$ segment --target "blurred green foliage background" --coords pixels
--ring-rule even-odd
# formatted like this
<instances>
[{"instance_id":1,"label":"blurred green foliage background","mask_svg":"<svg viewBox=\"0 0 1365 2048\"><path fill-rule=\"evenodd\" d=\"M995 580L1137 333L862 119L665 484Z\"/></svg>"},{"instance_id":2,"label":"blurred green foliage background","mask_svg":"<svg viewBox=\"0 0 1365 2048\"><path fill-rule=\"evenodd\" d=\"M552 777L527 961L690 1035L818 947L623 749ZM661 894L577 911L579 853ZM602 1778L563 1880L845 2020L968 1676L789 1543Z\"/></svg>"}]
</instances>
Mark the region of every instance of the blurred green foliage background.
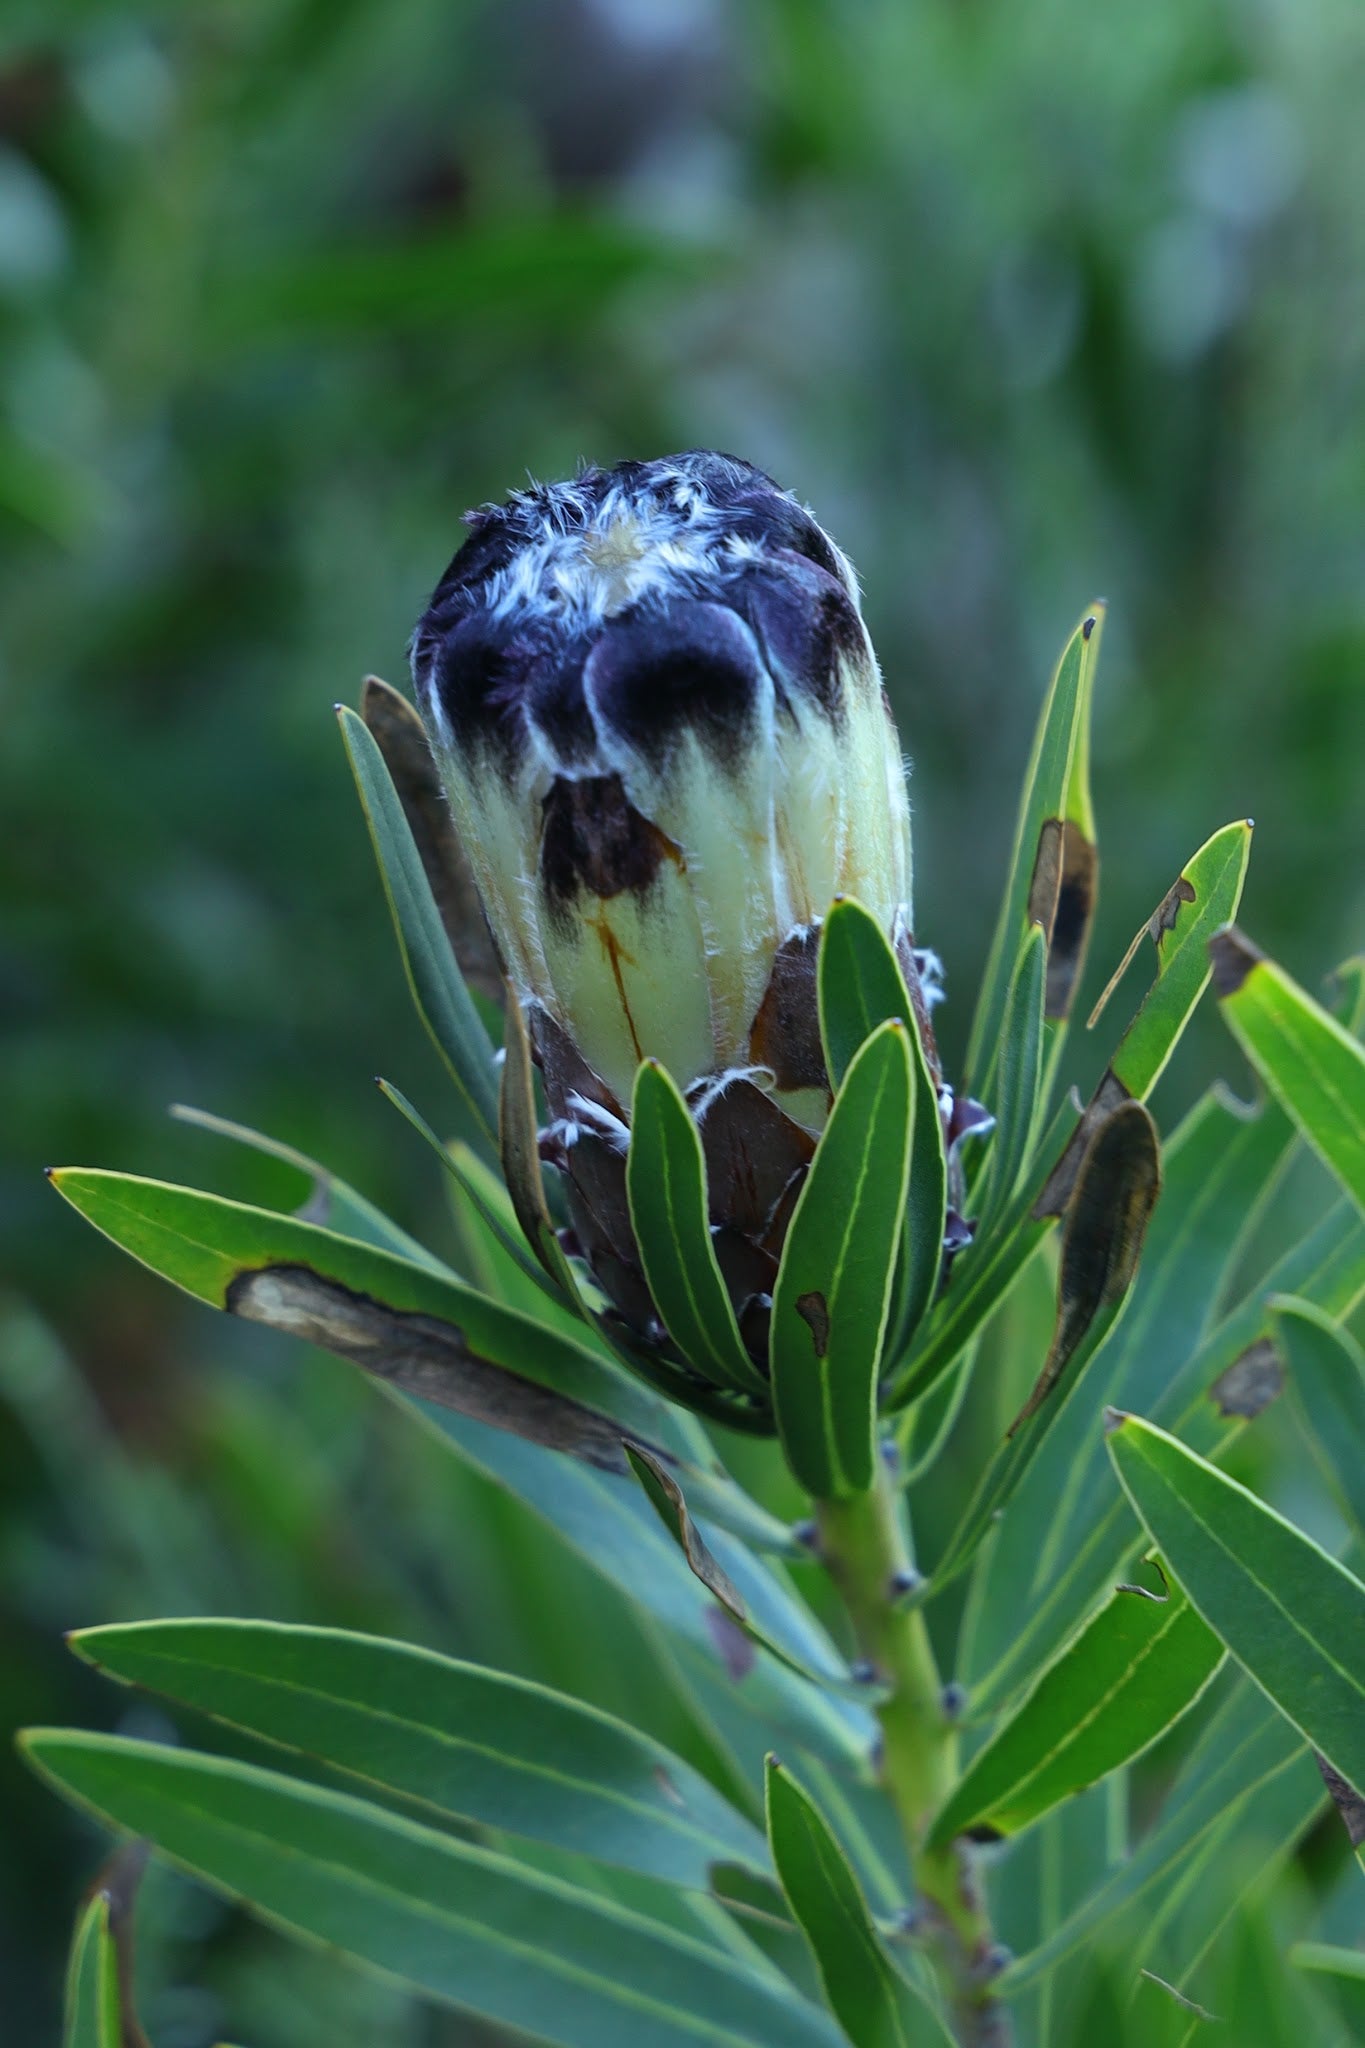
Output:
<instances>
[{"instance_id":1,"label":"blurred green foliage background","mask_svg":"<svg viewBox=\"0 0 1365 2048\"><path fill-rule=\"evenodd\" d=\"M626 1609L534 1544L525 1514L429 1455L345 1370L212 1320L126 1264L47 1197L39 1169L56 1159L125 1166L294 1201L292 1184L162 1116L184 1098L288 1137L439 1238L441 1196L426 1161L368 1083L381 1069L439 1114L440 1082L409 1009L329 707L371 669L401 680L406 632L459 537L461 511L532 474L702 443L743 453L798 489L853 556L914 769L919 936L944 953L950 996L940 1032L953 1067L988 939L1034 707L1072 618L1099 591L1112 600L1094 764L1105 875L1093 983L1209 830L1247 812L1259 823L1244 923L1310 986L1365 932L1365 17L1352 0L1156 0L1118 11L1062 0L237 0L172 6L9 0L0 13L0 917L5 1103L0 1200L10 1295L0 1332L0 1720L138 1717L68 1664L59 1632L83 1621L198 1608L330 1619L407 1634L547 1676L589 1662L593 1695L688 1743ZM203 2048L223 2026L263 2047L474 2040L157 1878L146 1906L147 2021L159 2048ZM0 1759L0 1986L16 2045L53 2040L61 1943L96 1840ZM1166 1122L1231 1054L1205 1018L1156 1099Z\"/></svg>"}]
</instances>

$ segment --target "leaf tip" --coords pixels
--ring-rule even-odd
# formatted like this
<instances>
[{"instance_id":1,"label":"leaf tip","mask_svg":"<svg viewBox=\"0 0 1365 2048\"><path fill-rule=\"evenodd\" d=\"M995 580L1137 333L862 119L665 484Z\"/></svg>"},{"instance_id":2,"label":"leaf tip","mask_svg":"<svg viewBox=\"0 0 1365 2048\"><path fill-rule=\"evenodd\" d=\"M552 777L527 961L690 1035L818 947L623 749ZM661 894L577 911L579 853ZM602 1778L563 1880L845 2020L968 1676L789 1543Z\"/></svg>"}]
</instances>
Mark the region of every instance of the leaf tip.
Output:
<instances>
[{"instance_id":1,"label":"leaf tip","mask_svg":"<svg viewBox=\"0 0 1365 2048\"><path fill-rule=\"evenodd\" d=\"M1129 1413L1108 1405L1103 1412L1103 1425L1106 1438L1113 1435L1132 1419Z\"/></svg>"}]
</instances>

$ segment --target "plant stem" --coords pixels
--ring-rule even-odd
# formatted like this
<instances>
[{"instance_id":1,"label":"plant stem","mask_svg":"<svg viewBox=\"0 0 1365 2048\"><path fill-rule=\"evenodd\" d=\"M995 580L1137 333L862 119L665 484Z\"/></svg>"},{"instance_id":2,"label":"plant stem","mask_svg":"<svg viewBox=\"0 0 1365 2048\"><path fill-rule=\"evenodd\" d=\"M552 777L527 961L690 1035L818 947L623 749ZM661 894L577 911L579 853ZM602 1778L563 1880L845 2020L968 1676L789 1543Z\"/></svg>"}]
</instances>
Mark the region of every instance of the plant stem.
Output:
<instances>
[{"instance_id":1,"label":"plant stem","mask_svg":"<svg viewBox=\"0 0 1365 2048\"><path fill-rule=\"evenodd\" d=\"M884 1466L870 1492L816 1504L821 1554L847 1610L860 1652L885 1695L876 1712L881 1732L878 1762L880 1781L898 1813L928 1939L948 1985L962 2039L971 2048L1005 2048L1011 2036L1007 2015L988 1987L992 1941L990 1925L964 1851L957 1845L931 1849L925 1845L926 1828L958 1776L958 1739L952 1716L945 1710L942 1684L922 1611L907 1599L914 1575L898 1487Z\"/></svg>"}]
</instances>

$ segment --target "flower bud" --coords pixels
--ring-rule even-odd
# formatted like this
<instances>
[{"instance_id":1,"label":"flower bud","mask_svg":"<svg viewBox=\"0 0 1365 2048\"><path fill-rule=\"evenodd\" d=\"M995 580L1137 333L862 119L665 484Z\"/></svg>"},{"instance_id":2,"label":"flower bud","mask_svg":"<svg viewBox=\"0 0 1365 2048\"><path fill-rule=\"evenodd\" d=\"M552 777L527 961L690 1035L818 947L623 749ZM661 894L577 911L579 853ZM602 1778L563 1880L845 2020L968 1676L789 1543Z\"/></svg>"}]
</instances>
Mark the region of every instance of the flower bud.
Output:
<instances>
[{"instance_id":1,"label":"flower bud","mask_svg":"<svg viewBox=\"0 0 1365 2048\"><path fill-rule=\"evenodd\" d=\"M920 985L910 938L911 847L902 757L848 562L799 503L750 464L700 451L670 459L589 470L570 483L533 487L469 516L473 532L447 569L412 639L412 669L428 733L511 985L529 1013L553 1119L551 1149L570 1172L578 1237L599 1279L636 1326L650 1314L625 1207L621 1162L634 1073L642 1057L658 1058L692 1099L706 1146L718 1254L740 1308L760 1301L829 1098L814 989L818 925L836 894L856 895L896 944L917 999Z\"/></svg>"}]
</instances>

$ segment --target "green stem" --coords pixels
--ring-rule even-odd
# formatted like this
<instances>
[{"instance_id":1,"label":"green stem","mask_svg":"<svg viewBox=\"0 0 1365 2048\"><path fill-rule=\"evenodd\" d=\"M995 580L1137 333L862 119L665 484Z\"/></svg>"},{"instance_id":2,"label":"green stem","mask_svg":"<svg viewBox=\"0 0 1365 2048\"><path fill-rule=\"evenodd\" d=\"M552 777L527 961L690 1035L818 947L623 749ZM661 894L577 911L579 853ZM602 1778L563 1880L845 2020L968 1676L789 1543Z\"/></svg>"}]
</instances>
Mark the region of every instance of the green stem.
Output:
<instances>
[{"instance_id":1,"label":"green stem","mask_svg":"<svg viewBox=\"0 0 1365 2048\"><path fill-rule=\"evenodd\" d=\"M967 2044L1005 2044L1010 2037L1006 2015L988 1989L991 1928L963 1846L928 1849L925 1840L928 1824L958 1777L958 1736L951 1716L945 1711L942 1685L922 1610L906 1598L914 1576L899 1492L890 1471L880 1468L875 1486L869 1492L816 1504L821 1554L847 1609L859 1648L885 1695L876 1713L880 1724L879 1776L900 1820L916 1890L925 1914L925 1932L949 1987L962 2038Z\"/></svg>"}]
</instances>

